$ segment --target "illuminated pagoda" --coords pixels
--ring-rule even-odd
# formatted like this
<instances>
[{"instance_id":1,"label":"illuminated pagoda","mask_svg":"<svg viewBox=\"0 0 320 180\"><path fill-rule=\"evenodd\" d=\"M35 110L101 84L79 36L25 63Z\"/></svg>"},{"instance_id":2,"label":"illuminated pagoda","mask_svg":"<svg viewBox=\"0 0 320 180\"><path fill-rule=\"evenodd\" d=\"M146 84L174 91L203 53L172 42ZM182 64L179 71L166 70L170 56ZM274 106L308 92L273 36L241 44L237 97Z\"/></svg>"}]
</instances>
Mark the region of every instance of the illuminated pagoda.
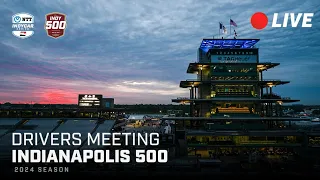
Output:
<instances>
[{"instance_id":1,"label":"illuminated pagoda","mask_svg":"<svg viewBox=\"0 0 320 180\"><path fill-rule=\"evenodd\" d=\"M204 39L199 49L199 60L195 63L190 63L187 72L197 74L197 79L181 81L180 87L190 89L190 98L186 99L174 99L173 102L179 102L190 103L191 110L190 117L210 117L222 115L238 115L273 116L275 112L277 116L281 116L281 112L280 108L282 103L299 101L288 98L284 98L272 92L274 86L290 83L289 81L273 80L263 79L262 72L280 64L268 62L264 63L260 63L258 49L254 46L260 39Z\"/></svg>"},{"instance_id":2,"label":"illuminated pagoda","mask_svg":"<svg viewBox=\"0 0 320 180\"><path fill-rule=\"evenodd\" d=\"M301 150L299 147L308 146L308 139L302 131L297 130L294 122L302 120L282 115L282 104L287 103L300 101L281 96L274 92L274 87L281 85L288 84L289 81L263 79L263 72L275 67L280 63L264 62L260 62L259 57L259 48L255 47L259 39L203 39L198 50L198 61L194 63L190 63L186 72L198 75L196 79L190 79L180 82L180 88L189 88L190 96L171 100L176 103L190 104L190 112L189 117L165 117L164 120L175 120L175 127L176 141L179 147L178 156L194 156L204 158L214 157L227 154L231 155L258 152L258 154L279 152L281 148L281 153L294 154Z\"/></svg>"}]
</instances>

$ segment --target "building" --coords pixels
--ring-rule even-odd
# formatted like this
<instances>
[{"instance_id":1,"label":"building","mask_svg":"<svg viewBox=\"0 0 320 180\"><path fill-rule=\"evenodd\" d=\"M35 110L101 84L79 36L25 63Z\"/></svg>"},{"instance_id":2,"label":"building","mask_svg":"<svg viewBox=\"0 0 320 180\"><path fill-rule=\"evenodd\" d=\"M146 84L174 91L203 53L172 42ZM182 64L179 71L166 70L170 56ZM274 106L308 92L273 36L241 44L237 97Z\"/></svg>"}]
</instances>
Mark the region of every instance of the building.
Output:
<instances>
[{"instance_id":1,"label":"building","mask_svg":"<svg viewBox=\"0 0 320 180\"><path fill-rule=\"evenodd\" d=\"M101 105L105 108L114 108L114 98L102 98L102 104Z\"/></svg>"},{"instance_id":2,"label":"building","mask_svg":"<svg viewBox=\"0 0 320 180\"><path fill-rule=\"evenodd\" d=\"M98 94L78 94L78 104L16 104L6 103L2 105L0 103L0 117L21 118L83 118L97 118L112 119L123 118L125 112L129 110L126 108L114 108L114 98L103 98L103 96Z\"/></svg>"},{"instance_id":3,"label":"building","mask_svg":"<svg viewBox=\"0 0 320 180\"><path fill-rule=\"evenodd\" d=\"M190 93L189 97L173 99L172 101L178 103L186 103L190 104L190 117L167 117L162 119L167 120L175 120L175 128L176 139L179 149L177 154L180 156L195 156L201 158L216 158L229 157L244 158L249 162L257 161L265 158L269 155L276 159L285 154L289 158L294 157L298 154L310 155L316 151L314 148L316 143L312 144L320 134L313 125L303 129L294 125L294 121L299 121L302 119L295 119L291 117L285 117L282 112L282 104L300 101L276 94L274 87L281 85L288 84L289 81L264 79L262 73L279 65L279 63L267 62L260 62L259 55L259 49L255 46L259 39L203 39L198 50L198 61L194 63L190 63L186 72L197 75L197 79L190 79L180 82L180 87L189 89Z\"/></svg>"}]
</instances>

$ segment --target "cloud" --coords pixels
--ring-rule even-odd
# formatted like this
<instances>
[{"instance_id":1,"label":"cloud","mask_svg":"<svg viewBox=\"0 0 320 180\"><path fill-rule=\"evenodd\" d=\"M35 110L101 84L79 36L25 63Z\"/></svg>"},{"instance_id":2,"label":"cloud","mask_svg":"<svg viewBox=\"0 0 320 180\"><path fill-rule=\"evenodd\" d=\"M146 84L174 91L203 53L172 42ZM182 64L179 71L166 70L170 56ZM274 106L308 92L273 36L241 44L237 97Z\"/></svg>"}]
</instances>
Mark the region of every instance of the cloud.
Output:
<instances>
[{"instance_id":1,"label":"cloud","mask_svg":"<svg viewBox=\"0 0 320 180\"><path fill-rule=\"evenodd\" d=\"M97 92L112 97L116 97L116 103L171 103L170 99L179 96L185 96L189 90L179 88L179 81L196 77L186 74L188 63L197 61L197 50L202 38L209 38L213 36L218 37L218 22L220 21L227 25L230 17L239 25L237 32L240 38L261 38L257 45L260 49L260 61L279 62L280 66L267 71L264 76L268 78L290 80L289 88L297 87L292 95L299 95L304 103L314 103L315 97L305 96L306 88L319 88L318 79L319 59L320 55L319 48L319 11L320 3L316 1L300 1L296 0L274 1L260 1L246 0L242 1L228 0L213 3L209 1L202 0L150 1L145 0L129 1L111 0L107 2L102 0L85 1L81 0L58 0L54 1L44 0L38 0L26 7L21 1L5 0L0 10L5 15L1 18L0 63L1 88L0 102L9 101L33 101L70 103L76 101L76 94ZM270 28L272 14L276 12L280 13L289 12L314 12L313 28ZM32 37L22 40L12 36L10 20L12 15L21 12L27 12L35 15L35 33ZM54 39L47 36L44 27L45 14L57 11L67 14L67 27L65 37ZM269 18L269 25L263 30L259 31L252 28L250 24L250 16L257 11L265 12Z\"/></svg>"}]
</instances>

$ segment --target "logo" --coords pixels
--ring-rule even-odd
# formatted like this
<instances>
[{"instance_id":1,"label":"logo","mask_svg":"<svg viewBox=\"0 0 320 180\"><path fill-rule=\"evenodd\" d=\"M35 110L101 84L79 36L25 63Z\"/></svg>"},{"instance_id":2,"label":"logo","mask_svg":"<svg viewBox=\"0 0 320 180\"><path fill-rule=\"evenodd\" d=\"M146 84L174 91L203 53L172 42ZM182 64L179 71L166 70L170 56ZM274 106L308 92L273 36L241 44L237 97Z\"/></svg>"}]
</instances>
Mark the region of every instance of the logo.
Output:
<instances>
[{"instance_id":1,"label":"logo","mask_svg":"<svg viewBox=\"0 0 320 180\"><path fill-rule=\"evenodd\" d=\"M284 13L283 19L278 21L279 13L274 13L271 27L283 28L287 28L290 20L290 24L292 28L294 28L298 27L300 20L302 19L301 27L307 28L311 28L312 27L312 23L311 22L314 15L314 13ZM260 12L256 12L258 13L253 14L251 18L251 25L256 29L261 30L265 28L268 24L268 18L265 13Z\"/></svg>"},{"instance_id":2,"label":"logo","mask_svg":"<svg viewBox=\"0 0 320 180\"><path fill-rule=\"evenodd\" d=\"M44 27L47 32L47 34L48 36L56 39L57 38L64 36L66 27L66 15L58 12L52 12L54 13L50 13L45 16L46 21L45 23L45 27Z\"/></svg>"},{"instance_id":3,"label":"logo","mask_svg":"<svg viewBox=\"0 0 320 180\"><path fill-rule=\"evenodd\" d=\"M18 13L12 16L12 30L13 28L12 34L17 37L23 39L30 37L34 34L33 27L34 29L34 16L30 14L26 13Z\"/></svg>"},{"instance_id":4,"label":"logo","mask_svg":"<svg viewBox=\"0 0 320 180\"><path fill-rule=\"evenodd\" d=\"M229 62L242 62L240 61L244 62L248 62L246 61L250 60L250 57L246 56L247 57L233 56L228 56L224 57L218 57L218 60L222 62L228 63Z\"/></svg>"}]
</instances>

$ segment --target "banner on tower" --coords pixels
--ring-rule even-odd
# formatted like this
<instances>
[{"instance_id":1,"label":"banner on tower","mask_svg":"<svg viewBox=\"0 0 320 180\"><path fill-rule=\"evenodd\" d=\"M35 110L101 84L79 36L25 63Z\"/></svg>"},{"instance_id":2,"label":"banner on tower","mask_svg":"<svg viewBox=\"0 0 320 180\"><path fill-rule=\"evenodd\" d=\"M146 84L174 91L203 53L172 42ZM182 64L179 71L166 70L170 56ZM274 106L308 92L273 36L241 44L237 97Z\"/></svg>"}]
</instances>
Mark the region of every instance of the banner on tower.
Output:
<instances>
[{"instance_id":1,"label":"banner on tower","mask_svg":"<svg viewBox=\"0 0 320 180\"><path fill-rule=\"evenodd\" d=\"M214 63L257 63L258 61L258 49L211 49L209 54L211 62Z\"/></svg>"}]
</instances>

